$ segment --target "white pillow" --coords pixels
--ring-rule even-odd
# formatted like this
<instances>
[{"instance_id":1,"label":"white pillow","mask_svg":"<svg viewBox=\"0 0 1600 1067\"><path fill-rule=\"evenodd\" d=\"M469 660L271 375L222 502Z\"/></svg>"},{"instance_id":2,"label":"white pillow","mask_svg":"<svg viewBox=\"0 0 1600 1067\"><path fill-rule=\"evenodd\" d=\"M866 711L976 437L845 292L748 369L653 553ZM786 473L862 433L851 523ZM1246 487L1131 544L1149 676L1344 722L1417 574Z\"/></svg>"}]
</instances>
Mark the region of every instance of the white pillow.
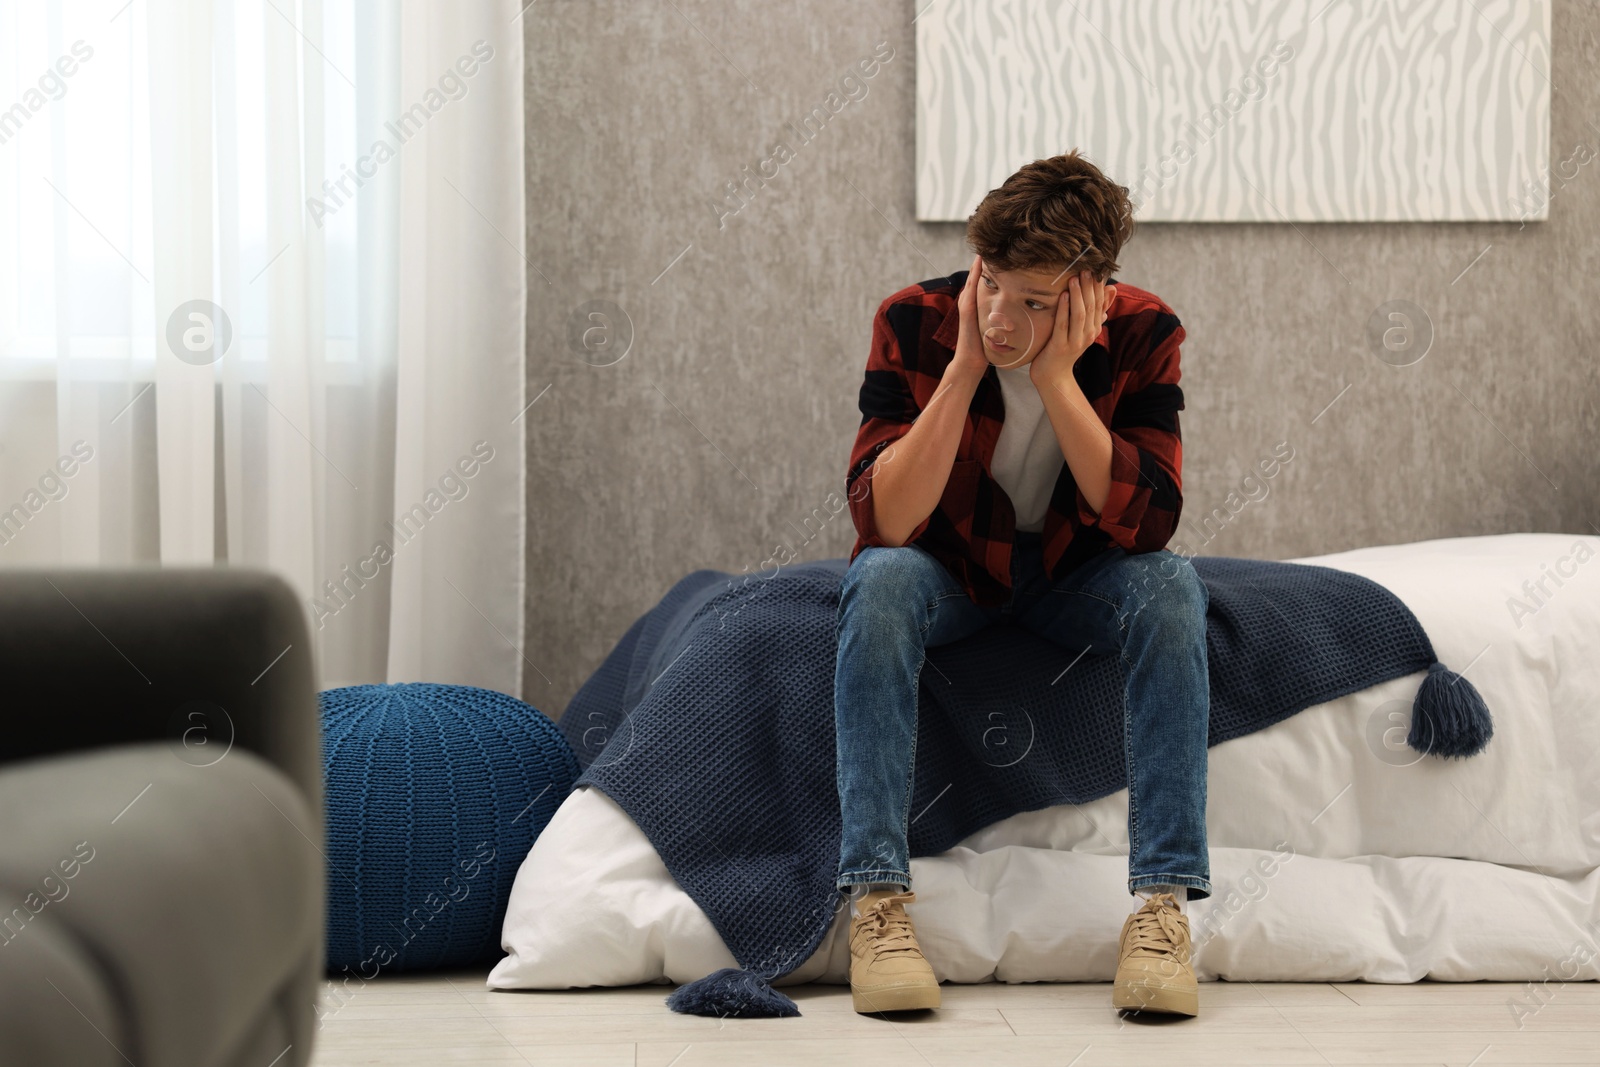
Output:
<instances>
[{"instance_id":1,"label":"white pillow","mask_svg":"<svg viewBox=\"0 0 1600 1067\"><path fill-rule=\"evenodd\" d=\"M1588 939L1587 927L1600 917L1600 871L1575 880L1557 880L1493 863L1427 857L1326 859L1285 851L1211 848L1213 897L1189 904L1197 978L1264 981L1532 980ZM550 989L690 981L736 963L702 910L678 887L641 831L611 799L597 789L581 786L563 805L534 846L540 854L520 870L503 932L506 955L487 978L489 989ZM911 861L916 900L910 909L923 948L941 982L1109 981L1114 976L1120 924L1138 902L1125 891L1126 851L1062 851L1006 844L981 853L965 847ZM842 910L815 955L775 985L848 982L847 918ZM1600 956L1563 971L1573 980L1600 977Z\"/></svg>"}]
</instances>

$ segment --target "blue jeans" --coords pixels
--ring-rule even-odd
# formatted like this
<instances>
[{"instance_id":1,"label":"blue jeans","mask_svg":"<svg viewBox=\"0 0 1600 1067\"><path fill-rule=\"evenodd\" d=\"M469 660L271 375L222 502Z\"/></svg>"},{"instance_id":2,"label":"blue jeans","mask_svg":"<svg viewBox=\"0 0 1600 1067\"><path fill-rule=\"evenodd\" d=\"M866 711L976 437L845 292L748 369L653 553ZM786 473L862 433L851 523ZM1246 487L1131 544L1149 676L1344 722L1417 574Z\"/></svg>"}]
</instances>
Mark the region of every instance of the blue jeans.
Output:
<instances>
[{"instance_id":1,"label":"blue jeans","mask_svg":"<svg viewBox=\"0 0 1600 1067\"><path fill-rule=\"evenodd\" d=\"M1157 884L1184 885L1192 901L1211 895L1205 821L1209 695L1205 617L1209 594L1188 560L1167 550L1132 555L1113 545L1053 584L1044 576L1040 535L1018 530L1012 565L1013 593L1004 606L977 606L940 562L917 545L863 548L843 578L838 612L835 693L838 784L844 826L837 884L842 891L871 882L910 884L908 828L916 743L919 679L927 647L953 642L992 622L1014 623L1071 651L1120 654L1125 675L1125 750L1129 784L1129 893Z\"/></svg>"}]
</instances>

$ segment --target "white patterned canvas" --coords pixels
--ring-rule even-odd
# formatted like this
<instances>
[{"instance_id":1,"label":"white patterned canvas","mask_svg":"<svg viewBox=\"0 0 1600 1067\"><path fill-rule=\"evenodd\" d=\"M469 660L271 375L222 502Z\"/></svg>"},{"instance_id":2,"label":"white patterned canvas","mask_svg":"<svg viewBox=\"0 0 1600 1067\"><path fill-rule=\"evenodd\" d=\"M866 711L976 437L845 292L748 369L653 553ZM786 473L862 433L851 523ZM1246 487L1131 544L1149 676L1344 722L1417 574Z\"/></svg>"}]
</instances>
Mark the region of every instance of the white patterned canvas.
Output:
<instances>
[{"instance_id":1,"label":"white patterned canvas","mask_svg":"<svg viewBox=\"0 0 1600 1067\"><path fill-rule=\"evenodd\" d=\"M917 213L924 221L965 221L985 194L1022 164L1075 148L1132 191L1139 221L1362 221L1545 220L1549 201L1550 0L918 0L917 33Z\"/></svg>"}]
</instances>

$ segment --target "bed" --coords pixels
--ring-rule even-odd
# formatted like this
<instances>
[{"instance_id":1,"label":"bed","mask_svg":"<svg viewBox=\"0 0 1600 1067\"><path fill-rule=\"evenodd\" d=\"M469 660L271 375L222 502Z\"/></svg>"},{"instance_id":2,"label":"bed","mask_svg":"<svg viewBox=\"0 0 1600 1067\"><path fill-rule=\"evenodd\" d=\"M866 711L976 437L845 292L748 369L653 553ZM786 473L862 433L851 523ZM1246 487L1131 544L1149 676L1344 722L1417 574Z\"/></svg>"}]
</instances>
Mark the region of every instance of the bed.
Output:
<instances>
[{"instance_id":1,"label":"bed","mask_svg":"<svg viewBox=\"0 0 1600 1067\"><path fill-rule=\"evenodd\" d=\"M1296 560L1358 573L1389 588L1417 615L1442 660L1470 678L1495 714L1495 735L1487 750L1467 761L1422 756L1404 745L1404 724L1422 672L1373 686L1210 748L1208 812L1214 895L1190 905L1197 978L1255 981L1584 980L1600 977L1600 566L1594 562L1600 536L1523 533L1379 546ZM1126 789L1090 803L1023 813L988 826L943 854L912 860L918 937L939 979L952 982L1109 981L1115 972L1118 931L1134 902L1126 890ZM501 936L505 955L487 978L490 989L550 989L691 981L735 962L701 909L678 887L642 831L604 792L582 785L569 795L518 868ZM847 913L842 911L814 955L776 984L848 982Z\"/></svg>"}]
</instances>

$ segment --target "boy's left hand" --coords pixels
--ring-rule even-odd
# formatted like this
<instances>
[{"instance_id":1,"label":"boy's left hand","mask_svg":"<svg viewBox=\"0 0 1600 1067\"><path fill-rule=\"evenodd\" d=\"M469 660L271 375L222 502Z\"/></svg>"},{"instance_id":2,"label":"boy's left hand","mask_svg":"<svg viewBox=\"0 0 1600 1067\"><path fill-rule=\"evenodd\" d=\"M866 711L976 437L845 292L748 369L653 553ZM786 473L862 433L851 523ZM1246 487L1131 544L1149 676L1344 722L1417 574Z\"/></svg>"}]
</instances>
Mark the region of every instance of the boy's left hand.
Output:
<instances>
[{"instance_id":1,"label":"boy's left hand","mask_svg":"<svg viewBox=\"0 0 1600 1067\"><path fill-rule=\"evenodd\" d=\"M1072 277L1059 299L1052 331L1038 355L1030 364L1030 379L1037 385L1071 375L1077 361L1100 334L1116 294L1115 288L1095 279L1087 269Z\"/></svg>"}]
</instances>

